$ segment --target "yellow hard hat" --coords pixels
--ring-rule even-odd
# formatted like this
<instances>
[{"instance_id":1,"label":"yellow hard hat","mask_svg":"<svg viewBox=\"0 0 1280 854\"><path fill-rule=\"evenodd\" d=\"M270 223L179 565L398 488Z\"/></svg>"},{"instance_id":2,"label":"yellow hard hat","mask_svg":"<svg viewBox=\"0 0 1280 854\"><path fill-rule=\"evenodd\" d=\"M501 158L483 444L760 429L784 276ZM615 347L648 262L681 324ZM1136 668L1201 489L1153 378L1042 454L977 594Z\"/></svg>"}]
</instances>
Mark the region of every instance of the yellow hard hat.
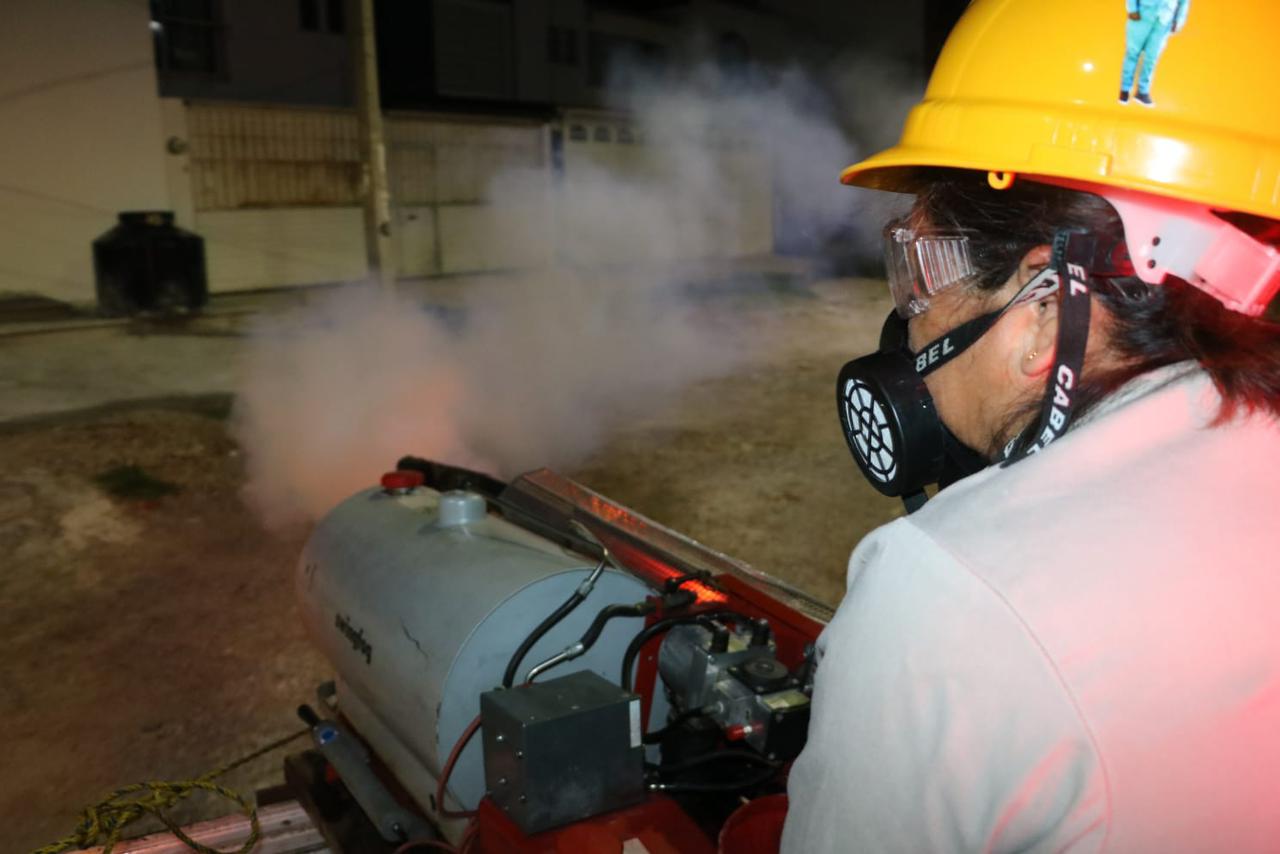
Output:
<instances>
[{"instance_id":1,"label":"yellow hard hat","mask_svg":"<svg viewBox=\"0 0 1280 854\"><path fill-rule=\"evenodd\" d=\"M901 191L911 189L911 173L920 167L950 167L987 171L995 187L1017 175L1040 176L1154 194L1207 206L1280 220L1280 100L1273 87L1280 74L1280 0L1194 0L1148 0L974 0L952 32L931 77L924 100L911 111L898 145L845 169L844 183ZM1132 87L1122 95L1122 75L1136 73ZM1154 75L1143 75L1143 64L1149 64ZM1143 62L1133 64L1140 47Z\"/></svg>"}]
</instances>

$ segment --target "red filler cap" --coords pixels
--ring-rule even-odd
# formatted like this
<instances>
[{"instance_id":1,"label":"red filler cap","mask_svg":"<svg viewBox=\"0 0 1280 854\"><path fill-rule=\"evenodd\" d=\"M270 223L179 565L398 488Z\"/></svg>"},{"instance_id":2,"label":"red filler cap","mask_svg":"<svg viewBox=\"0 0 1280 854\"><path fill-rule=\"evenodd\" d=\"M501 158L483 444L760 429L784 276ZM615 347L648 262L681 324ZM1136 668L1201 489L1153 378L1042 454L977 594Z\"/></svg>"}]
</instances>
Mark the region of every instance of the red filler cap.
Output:
<instances>
[{"instance_id":1,"label":"red filler cap","mask_svg":"<svg viewBox=\"0 0 1280 854\"><path fill-rule=\"evenodd\" d=\"M744 739L754 731L754 724L739 724L730 725L725 731L725 736L727 741L739 741Z\"/></svg>"},{"instance_id":2,"label":"red filler cap","mask_svg":"<svg viewBox=\"0 0 1280 854\"><path fill-rule=\"evenodd\" d=\"M383 489L390 491L411 489L423 485L425 481L423 473L411 470L396 470L382 475L381 482Z\"/></svg>"}]
</instances>

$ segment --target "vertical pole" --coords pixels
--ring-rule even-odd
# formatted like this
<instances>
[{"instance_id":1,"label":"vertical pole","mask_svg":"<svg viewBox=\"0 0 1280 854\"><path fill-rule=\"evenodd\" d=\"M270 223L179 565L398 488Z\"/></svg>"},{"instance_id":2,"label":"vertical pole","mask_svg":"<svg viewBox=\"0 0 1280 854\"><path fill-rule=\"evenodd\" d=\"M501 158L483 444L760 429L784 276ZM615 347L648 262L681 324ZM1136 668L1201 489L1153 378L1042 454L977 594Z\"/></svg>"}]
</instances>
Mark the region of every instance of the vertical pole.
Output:
<instances>
[{"instance_id":1,"label":"vertical pole","mask_svg":"<svg viewBox=\"0 0 1280 854\"><path fill-rule=\"evenodd\" d=\"M365 239L369 276L376 279L385 293L394 293L396 280L396 266L392 251L390 197L387 170L384 128L380 104L373 4L374 0L352 0L357 14L351 16L355 68L356 98L362 156L362 192L364 209Z\"/></svg>"}]
</instances>

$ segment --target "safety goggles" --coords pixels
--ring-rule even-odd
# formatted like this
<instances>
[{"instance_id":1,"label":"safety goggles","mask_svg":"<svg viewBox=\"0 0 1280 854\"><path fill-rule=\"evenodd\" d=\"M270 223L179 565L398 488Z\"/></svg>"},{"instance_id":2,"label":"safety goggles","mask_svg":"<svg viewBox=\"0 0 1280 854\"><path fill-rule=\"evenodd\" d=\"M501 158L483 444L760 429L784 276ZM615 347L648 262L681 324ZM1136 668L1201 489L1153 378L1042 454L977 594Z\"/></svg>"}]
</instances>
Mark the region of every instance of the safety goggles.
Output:
<instances>
[{"instance_id":1,"label":"safety goggles","mask_svg":"<svg viewBox=\"0 0 1280 854\"><path fill-rule=\"evenodd\" d=\"M931 297L973 278L976 272L972 263L968 236L961 232L926 231L911 229L904 217L889 221L883 232L884 257L889 287L898 313L904 319L921 314L929 308Z\"/></svg>"}]
</instances>

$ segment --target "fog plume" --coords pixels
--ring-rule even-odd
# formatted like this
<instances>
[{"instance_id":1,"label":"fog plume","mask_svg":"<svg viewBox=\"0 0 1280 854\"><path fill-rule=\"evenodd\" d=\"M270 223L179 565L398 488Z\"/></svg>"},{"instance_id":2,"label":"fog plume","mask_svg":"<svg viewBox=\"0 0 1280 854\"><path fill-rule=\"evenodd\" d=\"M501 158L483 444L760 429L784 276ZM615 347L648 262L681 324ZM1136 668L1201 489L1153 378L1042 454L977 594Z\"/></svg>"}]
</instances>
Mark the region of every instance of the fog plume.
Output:
<instances>
[{"instance_id":1,"label":"fog plume","mask_svg":"<svg viewBox=\"0 0 1280 854\"><path fill-rule=\"evenodd\" d=\"M493 206L536 212L518 219L506 240L544 247L547 262L538 270L441 285L405 286L393 297L360 283L312 298L303 310L259 318L251 331L234 424L249 464L248 497L272 524L315 518L410 453L507 477L537 466L570 468L597 450L621 422L668 407L689 385L737 370L750 358L768 358L772 337L760 314L742 310L749 299L696 285L729 269L706 260L768 255L781 228L819 248L837 245L850 252L868 252L884 214L864 209L858 195L836 182L840 169L859 156L857 103L839 105L840 81L818 83L797 69L761 73L728 87L715 68L693 69L679 86L631 73L617 105L628 112L610 123L611 132L631 136L610 148L564 142L563 169L515 170L494 177L487 194ZM873 106L887 123L902 120L887 113L888 90L877 90ZM751 278L738 272L727 287L750 290Z\"/></svg>"}]
</instances>

